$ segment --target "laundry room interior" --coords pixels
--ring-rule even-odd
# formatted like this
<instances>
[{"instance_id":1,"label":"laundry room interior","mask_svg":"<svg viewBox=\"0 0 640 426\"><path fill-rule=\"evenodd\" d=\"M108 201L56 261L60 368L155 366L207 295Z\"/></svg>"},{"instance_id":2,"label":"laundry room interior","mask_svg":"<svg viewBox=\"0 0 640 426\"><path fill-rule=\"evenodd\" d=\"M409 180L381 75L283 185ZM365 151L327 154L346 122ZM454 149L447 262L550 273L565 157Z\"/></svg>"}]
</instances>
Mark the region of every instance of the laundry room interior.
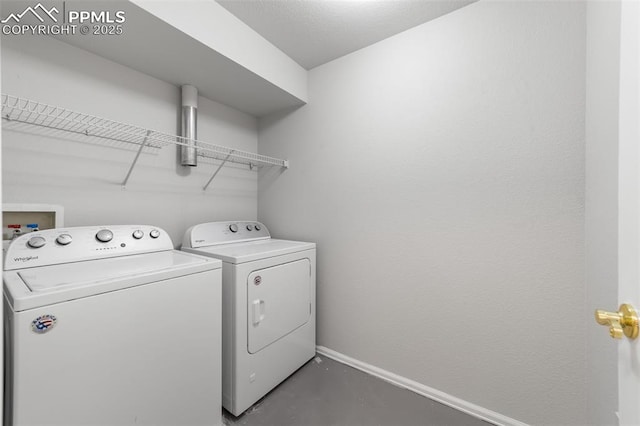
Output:
<instances>
[{"instance_id":1,"label":"laundry room interior","mask_svg":"<svg viewBox=\"0 0 640 426\"><path fill-rule=\"evenodd\" d=\"M640 409L621 408L618 347L631 348L633 373L640 393L638 343L625 338L616 342L593 318L594 309L615 309L621 302L618 291L620 229L619 182L625 151L620 147L623 87L640 88L624 79L640 72L640 7L636 1L501 1L327 0L40 1L49 11L111 11L123 33L101 34L105 22L86 26L98 34L32 34L4 22L39 2L3 1L0 58L2 105L2 206L52 205L64 209L64 227L151 226L166 232L176 250L185 247L187 229L216 221L266 227L271 238L314 243L315 350L303 368L351 368L419 397L420 404L439 404L489 425L611 425L640 423ZM183 137L184 85L194 88L193 104L197 106L197 136ZM393 424L385 419L373 424L353 416L314 421L310 413L307 425ZM260 424L261 408L226 416L226 424ZM196 166L181 165L182 151L191 138L198 153ZM394 424L476 424L468 420L401 420ZM119 134L120 125L142 131L135 141ZM632 103L637 118L640 89ZM367 412L368 402L349 410ZM5 218L3 238L11 238ZM367 388L354 391L367 398Z\"/></svg>"}]
</instances>

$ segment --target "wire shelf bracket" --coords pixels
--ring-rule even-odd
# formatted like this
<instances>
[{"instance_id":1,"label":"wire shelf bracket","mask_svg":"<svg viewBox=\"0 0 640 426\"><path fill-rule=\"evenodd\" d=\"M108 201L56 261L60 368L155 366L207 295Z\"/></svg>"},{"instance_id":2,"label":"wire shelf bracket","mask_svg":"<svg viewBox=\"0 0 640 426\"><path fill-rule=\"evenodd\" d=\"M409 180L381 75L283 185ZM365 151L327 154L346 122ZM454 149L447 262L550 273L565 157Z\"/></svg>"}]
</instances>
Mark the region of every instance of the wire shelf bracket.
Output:
<instances>
[{"instance_id":1,"label":"wire shelf bracket","mask_svg":"<svg viewBox=\"0 0 640 426\"><path fill-rule=\"evenodd\" d=\"M1 93L2 111L2 120L13 121L88 136L109 140L137 145L138 149L131 165L122 183L122 187L125 188L144 148L162 148L169 145L180 146L189 146L189 142L194 143L199 157L216 160L221 162L213 174L203 188L205 191L224 165L228 162L243 164L248 166L250 170L262 166L277 166L285 169L289 167L289 161L245 151L235 149L198 140L188 139L181 136L168 134L128 124L70 110L15 96Z\"/></svg>"},{"instance_id":2,"label":"wire shelf bracket","mask_svg":"<svg viewBox=\"0 0 640 426\"><path fill-rule=\"evenodd\" d=\"M135 166L142 151L147 144L149 135L150 135L151 131L149 129L146 134L145 138L142 144L141 144L131 165L124 180L123 179L122 185L123 189L126 188L126 185L133 170Z\"/></svg>"},{"instance_id":3,"label":"wire shelf bracket","mask_svg":"<svg viewBox=\"0 0 640 426\"><path fill-rule=\"evenodd\" d=\"M205 191L221 169L228 160L231 155L232 155L233 151L232 152L228 154L225 158L220 164L213 174L204 186L202 191ZM252 166L250 163L250 168L252 168Z\"/></svg>"}]
</instances>

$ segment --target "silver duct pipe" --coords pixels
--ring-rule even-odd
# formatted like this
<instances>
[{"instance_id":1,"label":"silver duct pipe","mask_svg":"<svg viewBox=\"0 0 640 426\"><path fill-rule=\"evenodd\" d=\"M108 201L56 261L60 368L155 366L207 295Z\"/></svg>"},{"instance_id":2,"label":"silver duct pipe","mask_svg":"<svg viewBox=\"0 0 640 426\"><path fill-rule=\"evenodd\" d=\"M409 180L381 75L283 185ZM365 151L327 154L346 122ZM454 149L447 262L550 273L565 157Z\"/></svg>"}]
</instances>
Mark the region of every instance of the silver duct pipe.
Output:
<instances>
[{"instance_id":1,"label":"silver duct pipe","mask_svg":"<svg viewBox=\"0 0 640 426\"><path fill-rule=\"evenodd\" d=\"M198 93L196 87L189 85L182 85L182 135L185 139L186 146L181 146L181 166L197 166L197 152L195 142L197 139L197 109Z\"/></svg>"}]
</instances>

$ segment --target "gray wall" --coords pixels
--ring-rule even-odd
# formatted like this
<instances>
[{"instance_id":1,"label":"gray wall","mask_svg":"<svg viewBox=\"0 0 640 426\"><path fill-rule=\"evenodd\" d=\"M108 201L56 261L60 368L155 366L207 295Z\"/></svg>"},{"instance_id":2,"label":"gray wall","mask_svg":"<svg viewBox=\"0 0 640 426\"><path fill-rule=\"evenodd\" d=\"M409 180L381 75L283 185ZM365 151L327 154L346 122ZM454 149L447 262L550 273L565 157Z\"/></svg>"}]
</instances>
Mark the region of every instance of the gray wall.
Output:
<instances>
[{"instance_id":1,"label":"gray wall","mask_svg":"<svg viewBox=\"0 0 640 426\"><path fill-rule=\"evenodd\" d=\"M585 218L587 313L591 314L595 309L615 309L618 305L617 291L618 271L618 142L620 50L620 4L616 2L601 2L591 1L587 7L586 128L586 187ZM589 373L587 382L589 418L593 425L617 425L617 344L611 340L605 327L596 326L590 314L587 319L589 323L586 349Z\"/></svg>"},{"instance_id":2,"label":"gray wall","mask_svg":"<svg viewBox=\"0 0 640 426\"><path fill-rule=\"evenodd\" d=\"M65 209L65 225L71 226L139 223L157 225L170 233L175 245L180 245L185 228L197 223L215 220L240 219L254 220L257 215L257 173L245 167L228 166L223 169L206 192L201 189L217 166L202 161L197 168L189 170L177 165L177 149L172 146L142 154L125 191L120 186L135 155L136 147L113 143L87 144L88 138L63 135L53 132L33 131L33 127L9 125L3 121L2 143L3 203L43 203L62 204ZM48 37L2 37L2 92L172 134L179 133L180 92L179 88ZM255 152L257 148L257 124L255 118L206 99L199 98L199 139L209 142Z\"/></svg>"},{"instance_id":3,"label":"gray wall","mask_svg":"<svg viewBox=\"0 0 640 426\"><path fill-rule=\"evenodd\" d=\"M585 4L576 2L479 2L310 71L309 105L260 120L259 146L262 153L289 158L292 167L281 175L269 172L260 175L258 214L275 236L318 242L318 344L515 419L530 424L583 424L587 423L585 338L584 237Z\"/></svg>"}]
</instances>

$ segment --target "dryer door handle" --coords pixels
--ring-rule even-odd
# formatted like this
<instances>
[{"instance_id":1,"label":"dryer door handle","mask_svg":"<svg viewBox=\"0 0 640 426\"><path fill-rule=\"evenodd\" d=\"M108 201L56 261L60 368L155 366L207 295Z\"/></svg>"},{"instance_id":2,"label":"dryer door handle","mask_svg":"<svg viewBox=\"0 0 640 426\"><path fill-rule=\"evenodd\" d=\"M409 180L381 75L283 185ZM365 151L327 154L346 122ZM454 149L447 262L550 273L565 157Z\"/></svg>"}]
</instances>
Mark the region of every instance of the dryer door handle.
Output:
<instances>
[{"instance_id":1,"label":"dryer door handle","mask_svg":"<svg viewBox=\"0 0 640 426\"><path fill-rule=\"evenodd\" d=\"M265 316L265 304L264 300L257 299L252 302L253 324L255 326L259 324L260 322L264 320Z\"/></svg>"}]
</instances>

